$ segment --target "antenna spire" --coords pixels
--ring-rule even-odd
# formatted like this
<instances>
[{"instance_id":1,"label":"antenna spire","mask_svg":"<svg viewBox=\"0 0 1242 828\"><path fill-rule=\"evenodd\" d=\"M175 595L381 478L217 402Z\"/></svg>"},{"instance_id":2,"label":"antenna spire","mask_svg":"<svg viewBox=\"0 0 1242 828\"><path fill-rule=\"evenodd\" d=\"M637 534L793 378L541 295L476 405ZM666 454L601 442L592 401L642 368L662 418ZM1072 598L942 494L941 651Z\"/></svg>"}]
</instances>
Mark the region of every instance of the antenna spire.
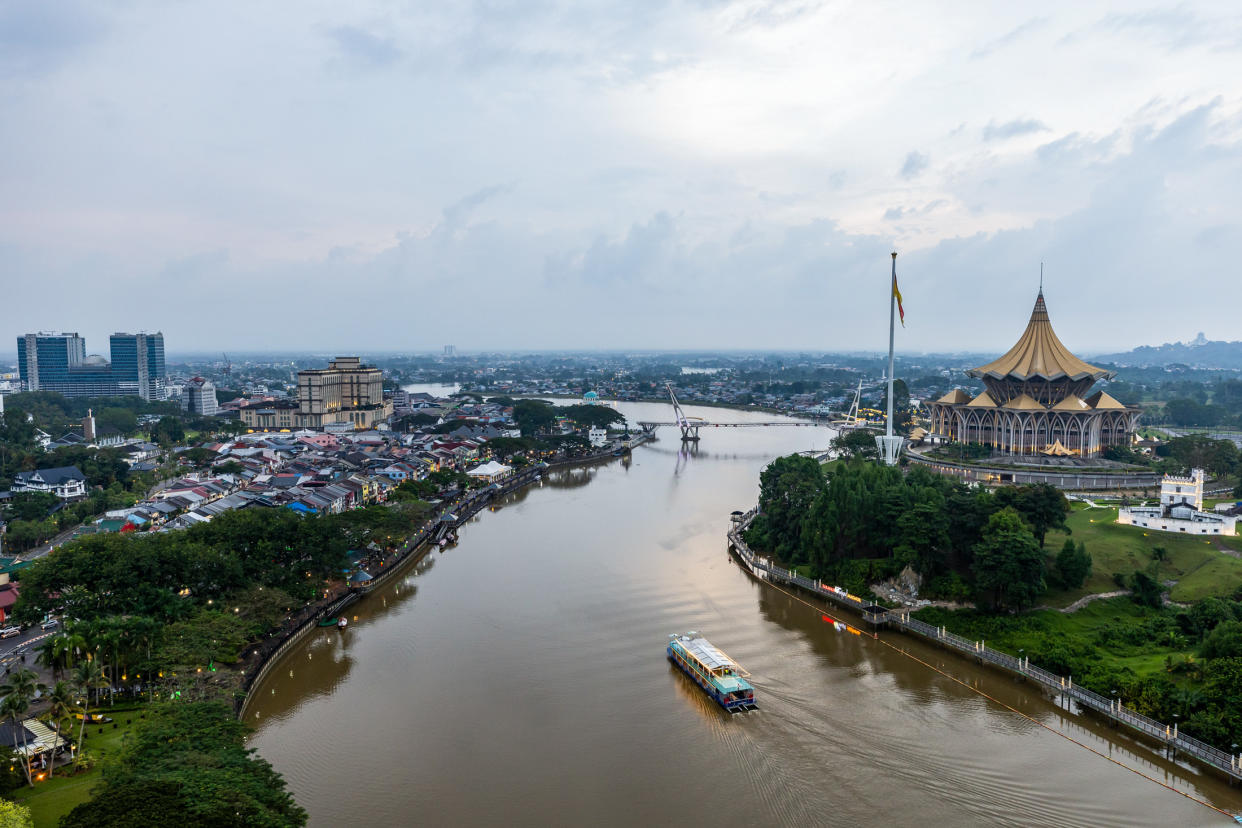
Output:
<instances>
[{"instance_id":1,"label":"antenna spire","mask_svg":"<svg viewBox=\"0 0 1242 828\"><path fill-rule=\"evenodd\" d=\"M1039 291L1041 295L1042 293L1044 263L1041 260L1040 267L1040 280Z\"/></svg>"}]
</instances>

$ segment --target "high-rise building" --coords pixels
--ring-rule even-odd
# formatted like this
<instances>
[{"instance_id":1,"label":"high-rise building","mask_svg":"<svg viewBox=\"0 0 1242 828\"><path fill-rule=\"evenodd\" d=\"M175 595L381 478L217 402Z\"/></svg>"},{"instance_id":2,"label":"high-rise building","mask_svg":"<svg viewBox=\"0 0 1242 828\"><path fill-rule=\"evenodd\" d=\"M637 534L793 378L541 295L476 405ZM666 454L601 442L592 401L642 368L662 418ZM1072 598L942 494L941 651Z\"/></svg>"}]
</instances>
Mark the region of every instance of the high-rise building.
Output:
<instances>
[{"instance_id":1,"label":"high-rise building","mask_svg":"<svg viewBox=\"0 0 1242 828\"><path fill-rule=\"evenodd\" d=\"M113 334L110 342L111 364L100 355L86 355L85 340L78 333L55 333L41 332L17 337L19 374L26 390L54 391L69 397L138 395L148 400L160 400L166 397L166 371L162 333Z\"/></svg>"},{"instance_id":2,"label":"high-rise building","mask_svg":"<svg viewBox=\"0 0 1242 828\"><path fill-rule=\"evenodd\" d=\"M163 333L140 332L136 334L114 333L110 338L110 347L112 359L112 369L122 394L133 394L148 400L162 400L167 396Z\"/></svg>"},{"instance_id":3,"label":"high-rise building","mask_svg":"<svg viewBox=\"0 0 1242 828\"><path fill-rule=\"evenodd\" d=\"M298 371L298 401L281 404L256 403L240 409L241 420L252 428L320 428L333 423L351 423L357 429L372 428L392 415L393 407L391 400L384 400L382 372L377 367L364 365L359 357L338 357L325 369Z\"/></svg>"},{"instance_id":4,"label":"high-rise building","mask_svg":"<svg viewBox=\"0 0 1242 828\"><path fill-rule=\"evenodd\" d=\"M188 381L182 392L181 401L182 410L202 416L215 416L219 410L215 387L213 383L201 377L195 377Z\"/></svg>"},{"instance_id":5,"label":"high-rise building","mask_svg":"<svg viewBox=\"0 0 1242 828\"><path fill-rule=\"evenodd\" d=\"M48 390L61 391L63 386L69 386L69 369L79 367L86 357L85 340L77 333L38 332L17 337L19 375L27 391Z\"/></svg>"}]
</instances>

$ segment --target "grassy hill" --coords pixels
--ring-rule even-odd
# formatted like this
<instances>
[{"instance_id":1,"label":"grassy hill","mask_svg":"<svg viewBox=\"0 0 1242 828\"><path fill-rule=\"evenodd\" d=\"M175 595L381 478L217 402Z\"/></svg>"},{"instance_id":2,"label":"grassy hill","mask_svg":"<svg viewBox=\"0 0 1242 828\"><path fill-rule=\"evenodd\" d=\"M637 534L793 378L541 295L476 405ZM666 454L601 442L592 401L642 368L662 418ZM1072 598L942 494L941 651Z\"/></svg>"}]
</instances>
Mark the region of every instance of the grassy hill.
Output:
<instances>
[{"instance_id":1,"label":"grassy hill","mask_svg":"<svg viewBox=\"0 0 1242 828\"><path fill-rule=\"evenodd\" d=\"M1092 508L1077 502L1067 522L1074 540L1085 544L1093 559L1093 574L1082 589L1048 592L1045 602L1052 606L1065 606L1090 593L1101 593L1119 589L1113 577L1117 573L1125 575L1148 568L1157 557L1156 548L1167 550L1164 559L1157 562L1158 580L1176 582L1170 589L1170 600L1189 604L1210 596L1229 597L1242 586L1242 537L1199 537L1146 530L1139 527L1117 525L1117 508ZM1045 546L1053 556L1061 547L1067 535L1059 532L1049 532Z\"/></svg>"}]
</instances>

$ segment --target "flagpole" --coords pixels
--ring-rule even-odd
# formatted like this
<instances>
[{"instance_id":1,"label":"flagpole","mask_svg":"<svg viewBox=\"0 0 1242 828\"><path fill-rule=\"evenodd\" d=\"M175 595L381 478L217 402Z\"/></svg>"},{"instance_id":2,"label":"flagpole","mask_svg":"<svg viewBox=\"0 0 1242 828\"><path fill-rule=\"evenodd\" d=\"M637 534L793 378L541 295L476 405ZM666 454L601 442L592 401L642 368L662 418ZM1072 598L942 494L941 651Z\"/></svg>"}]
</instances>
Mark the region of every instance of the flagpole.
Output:
<instances>
[{"instance_id":1,"label":"flagpole","mask_svg":"<svg viewBox=\"0 0 1242 828\"><path fill-rule=\"evenodd\" d=\"M886 465L896 465L906 438L894 435L894 410L893 399L894 395L895 367L894 351L895 321L898 300L897 295L895 265L897 253L892 252L892 274L890 288L890 326L889 347L886 434L875 438L880 461Z\"/></svg>"},{"instance_id":2,"label":"flagpole","mask_svg":"<svg viewBox=\"0 0 1242 828\"><path fill-rule=\"evenodd\" d=\"M887 404L886 435L890 439L893 435L893 409L894 387L894 346L896 299L896 290L895 261L898 254L894 251L892 255L892 286L890 290L890 326L888 372Z\"/></svg>"}]
</instances>

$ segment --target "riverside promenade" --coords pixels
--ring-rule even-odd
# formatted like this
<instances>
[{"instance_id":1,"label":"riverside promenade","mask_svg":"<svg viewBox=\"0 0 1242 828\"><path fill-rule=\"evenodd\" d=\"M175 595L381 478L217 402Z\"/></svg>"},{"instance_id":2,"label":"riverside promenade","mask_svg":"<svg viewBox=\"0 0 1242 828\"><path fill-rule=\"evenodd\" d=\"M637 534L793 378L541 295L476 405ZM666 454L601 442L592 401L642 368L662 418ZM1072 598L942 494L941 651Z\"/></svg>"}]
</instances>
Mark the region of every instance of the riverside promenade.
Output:
<instances>
[{"instance_id":1,"label":"riverside promenade","mask_svg":"<svg viewBox=\"0 0 1242 828\"><path fill-rule=\"evenodd\" d=\"M481 511L505 496L541 479L546 472L613 459L620 448L633 449L654 438L650 433L642 432L624 441L612 441L605 448L587 455L532 466L486 487L469 492L462 498L442 505L400 548L380 561L380 570L365 584L338 587L322 601L304 608L290 617L282 628L266 640L247 647L242 658L240 687L234 699L234 712L239 717L244 716L251 688L258 684L279 661L285 652L318 626L321 620L337 616L344 609L383 586L409 565L422 559L448 530L455 531Z\"/></svg>"},{"instance_id":2,"label":"riverside promenade","mask_svg":"<svg viewBox=\"0 0 1242 828\"><path fill-rule=\"evenodd\" d=\"M1080 715L1090 711L1136 733L1170 757L1182 754L1226 776L1231 783L1242 782L1242 755L1232 755L1179 731L1178 724L1169 725L1126 709L1120 701L1107 698L1074 684L1073 677L1059 676L1030 663L1029 657L1021 658L987 646L986 641L973 641L910 617L910 609L888 609L852 595L843 589L823 584L782 567L752 551L741 536L759 514L756 508L736 517L728 534L729 549L756 579L796 587L836 606L844 608L862 617L877 637L879 628L892 629L935 644L1040 686L1067 711Z\"/></svg>"}]
</instances>

